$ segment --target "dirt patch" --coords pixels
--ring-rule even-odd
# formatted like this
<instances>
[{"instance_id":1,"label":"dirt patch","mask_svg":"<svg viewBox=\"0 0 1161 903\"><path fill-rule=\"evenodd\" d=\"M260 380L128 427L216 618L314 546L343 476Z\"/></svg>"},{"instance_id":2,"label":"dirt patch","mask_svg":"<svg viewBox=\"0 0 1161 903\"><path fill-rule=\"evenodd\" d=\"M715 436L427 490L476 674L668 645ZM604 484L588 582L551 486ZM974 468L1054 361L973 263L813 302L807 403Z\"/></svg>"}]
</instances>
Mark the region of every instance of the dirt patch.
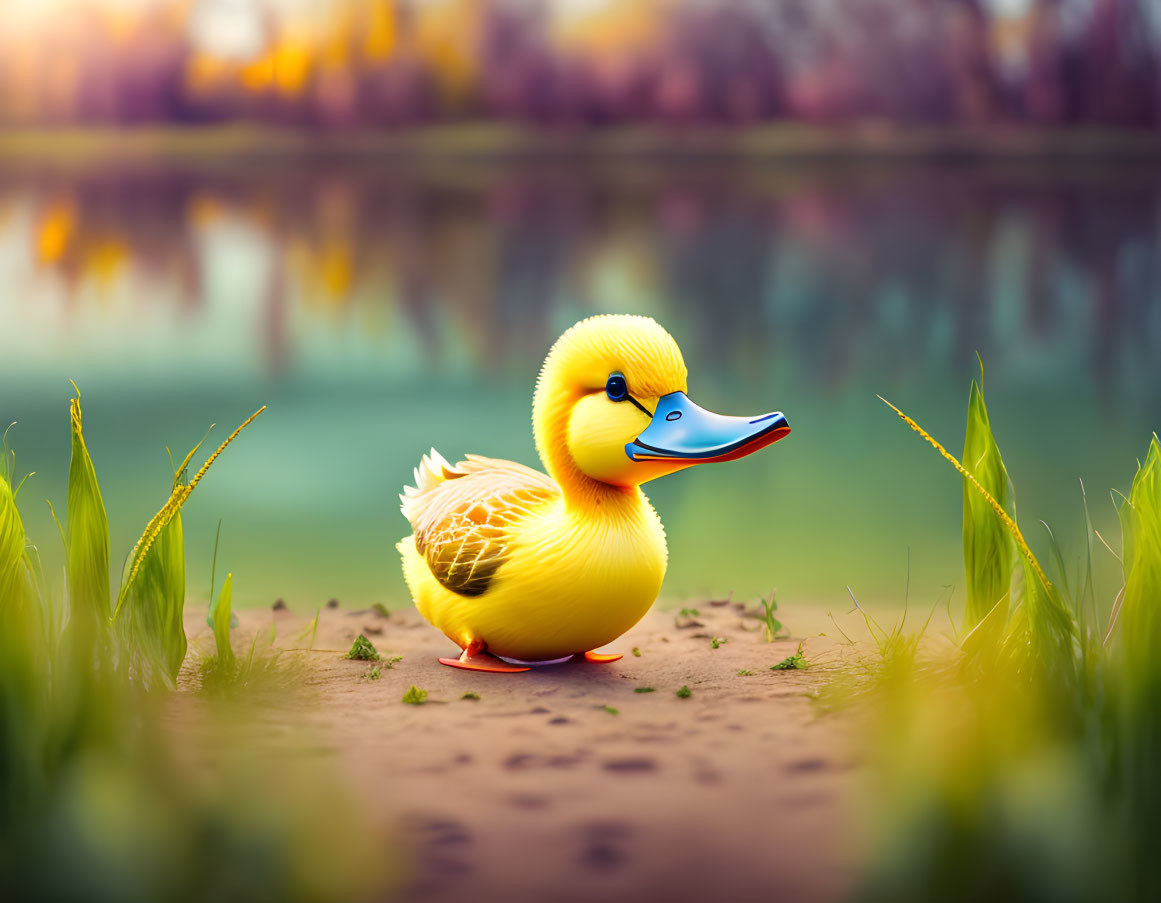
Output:
<instances>
[{"instance_id":1,"label":"dirt patch","mask_svg":"<svg viewBox=\"0 0 1161 903\"><path fill-rule=\"evenodd\" d=\"M852 721L819 713L808 697L828 680L826 668L770 671L798 648L796 639L765 643L756 623L733 605L701 606L696 630L674 613L656 611L608 650L626 653L613 664L568 663L517 674L485 674L439 666L436 657L455 654L452 644L414 613L322 609L312 652L284 652L302 663L310 689L300 702L267 714L287 732L309 731L344 767L370 807L395 829L410 863L405 898L420 901L486 900L529 901L839 899L850 890L856 858L849 807L859 770L852 756ZM241 611L240 636L277 623L281 646L292 647L306 619L283 611ZM360 633L371 638L383 658L404 657L371 679L373 664L340 657ZM195 648L206 642L204 609L192 609L187 623ZM791 625L816 625L818 613L788 611L782 619ZM403 704L402 697L413 684L429 693L423 705ZM807 645L807 661L833 655L822 640Z\"/></svg>"}]
</instances>

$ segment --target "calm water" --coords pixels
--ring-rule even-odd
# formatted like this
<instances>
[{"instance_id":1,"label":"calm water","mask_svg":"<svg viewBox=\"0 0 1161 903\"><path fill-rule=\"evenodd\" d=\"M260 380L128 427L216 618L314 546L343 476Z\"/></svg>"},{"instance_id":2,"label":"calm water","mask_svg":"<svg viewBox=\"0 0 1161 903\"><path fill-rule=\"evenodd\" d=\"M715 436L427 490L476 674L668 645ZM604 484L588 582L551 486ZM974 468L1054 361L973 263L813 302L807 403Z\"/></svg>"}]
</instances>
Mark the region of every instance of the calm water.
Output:
<instances>
[{"instance_id":1,"label":"calm water","mask_svg":"<svg viewBox=\"0 0 1161 903\"><path fill-rule=\"evenodd\" d=\"M191 592L205 594L217 518L223 519L219 568L234 571L236 597L258 605L280 597L305 608L336 597L350 604L407 600L393 544L406 530L395 497L422 452L434 445L450 458L470 451L535 463L529 419L532 386L542 356L560 330L593 311L649 313L669 328L686 352L693 398L724 414L785 410L795 433L763 455L665 478L649 488L670 534L669 600L779 588L780 598L845 609L847 584L864 600L899 600L910 568L912 600L932 602L959 585L959 479L875 398L882 393L957 449L968 385L982 355L993 420L1015 483L1024 528L1043 549L1042 517L1076 550L1082 477L1099 527L1112 525L1109 487L1124 488L1161 414L1161 177L1137 168L919 167L473 165L452 168L318 161L313 164L142 166L96 171L50 171L15 164L0 174L0 413L22 470L37 470L21 497L31 529L50 565L62 558L44 497L64 508L70 377L84 392L87 437L102 481L118 560L169 492L167 445L182 456L215 420L218 438L263 402L270 409L213 470L186 509Z\"/></svg>"}]
</instances>

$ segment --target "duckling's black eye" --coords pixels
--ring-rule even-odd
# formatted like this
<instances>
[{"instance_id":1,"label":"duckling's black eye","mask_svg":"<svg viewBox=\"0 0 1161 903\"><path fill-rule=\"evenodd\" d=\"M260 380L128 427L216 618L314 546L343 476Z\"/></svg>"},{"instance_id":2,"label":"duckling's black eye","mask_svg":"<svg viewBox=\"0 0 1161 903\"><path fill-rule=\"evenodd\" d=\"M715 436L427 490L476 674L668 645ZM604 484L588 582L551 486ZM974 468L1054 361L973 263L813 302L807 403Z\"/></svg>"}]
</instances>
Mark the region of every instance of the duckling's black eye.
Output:
<instances>
[{"instance_id":1,"label":"duckling's black eye","mask_svg":"<svg viewBox=\"0 0 1161 903\"><path fill-rule=\"evenodd\" d=\"M619 373L613 373L608 378L606 385L606 393L610 400L617 401L622 401L628 397L628 390L627 383L624 376Z\"/></svg>"}]
</instances>

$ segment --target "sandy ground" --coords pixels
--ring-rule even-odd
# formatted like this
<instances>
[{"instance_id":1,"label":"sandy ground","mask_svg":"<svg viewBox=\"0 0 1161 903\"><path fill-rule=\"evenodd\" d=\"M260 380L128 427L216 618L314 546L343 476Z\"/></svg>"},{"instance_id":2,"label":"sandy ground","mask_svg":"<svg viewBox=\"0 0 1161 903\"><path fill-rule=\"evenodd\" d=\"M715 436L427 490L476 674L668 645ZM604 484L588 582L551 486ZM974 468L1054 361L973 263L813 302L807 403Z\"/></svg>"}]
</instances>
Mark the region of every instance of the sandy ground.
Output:
<instances>
[{"instance_id":1,"label":"sandy ground","mask_svg":"<svg viewBox=\"0 0 1161 903\"><path fill-rule=\"evenodd\" d=\"M732 603L705 604L695 619L657 610L608 650L626 653L614 664L569 663L518 674L482 674L442 667L435 659L455 653L453 645L412 611L380 613L332 608L322 610L313 653L285 653L303 661L309 693L278 717L307 722L343 764L369 805L395 831L410 855L403 899L420 901L631 900L839 900L851 889L857 852L848 825L859 769L852 754L853 723L844 716L821 714L808 696L829 678L825 666L776 673L769 668L796 650L796 639L765 644L757 622ZM291 645L306 619L284 611L241 611L240 635L276 622L281 644ZM367 680L368 664L339 656L363 632L384 656L402 655L404 659ZM195 647L206 644L205 609L190 610L187 629ZM404 704L400 699L413 683L430 693L422 706ZM790 626L818 623L818 612L780 613ZM807 643L808 659L826 661L825 639ZM687 699L675 695L683 685L692 692ZM728 640L713 649L713 636Z\"/></svg>"}]
</instances>

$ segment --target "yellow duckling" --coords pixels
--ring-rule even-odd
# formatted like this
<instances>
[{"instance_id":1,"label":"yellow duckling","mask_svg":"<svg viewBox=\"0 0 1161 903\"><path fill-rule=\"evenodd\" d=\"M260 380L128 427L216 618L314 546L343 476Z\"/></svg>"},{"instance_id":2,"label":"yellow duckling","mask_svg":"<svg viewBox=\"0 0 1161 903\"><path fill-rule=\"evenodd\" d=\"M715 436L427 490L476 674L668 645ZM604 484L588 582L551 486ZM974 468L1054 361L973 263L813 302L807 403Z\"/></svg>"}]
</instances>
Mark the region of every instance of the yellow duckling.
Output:
<instances>
[{"instance_id":1,"label":"yellow duckling","mask_svg":"<svg viewBox=\"0 0 1161 903\"><path fill-rule=\"evenodd\" d=\"M520 671L533 664L554 663L579 654L591 661L614 661L622 656L592 653L636 625L657 598L668 561L664 528L639 484L702 462L734 460L776 441L790 432L785 417L777 412L755 417L724 417L699 408L687 396L687 370L676 342L655 320L640 316L607 315L588 318L565 332L550 350L538 378L533 405L534 436L547 475L517 463L470 455L453 467L433 449L415 471L416 486L403 489L402 510L414 532L398 544L407 583L420 614L464 650L458 659L439 659L444 664L473 670Z\"/></svg>"}]
</instances>

